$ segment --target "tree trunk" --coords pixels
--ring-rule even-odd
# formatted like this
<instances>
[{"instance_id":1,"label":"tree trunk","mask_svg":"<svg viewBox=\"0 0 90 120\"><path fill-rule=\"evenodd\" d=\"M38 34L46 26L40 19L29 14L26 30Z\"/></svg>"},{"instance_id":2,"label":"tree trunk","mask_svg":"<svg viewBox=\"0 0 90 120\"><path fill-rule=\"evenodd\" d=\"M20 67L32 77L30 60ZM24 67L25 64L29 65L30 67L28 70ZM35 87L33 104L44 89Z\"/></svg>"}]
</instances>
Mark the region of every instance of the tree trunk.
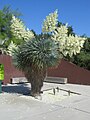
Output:
<instances>
[{"instance_id":1,"label":"tree trunk","mask_svg":"<svg viewBox=\"0 0 90 120\"><path fill-rule=\"evenodd\" d=\"M31 84L31 95L35 97L35 96L40 95L42 86L43 86L43 82L46 76L46 69L41 69L37 70L39 69L35 69L31 71L28 71L25 75L28 80Z\"/></svg>"}]
</instances>

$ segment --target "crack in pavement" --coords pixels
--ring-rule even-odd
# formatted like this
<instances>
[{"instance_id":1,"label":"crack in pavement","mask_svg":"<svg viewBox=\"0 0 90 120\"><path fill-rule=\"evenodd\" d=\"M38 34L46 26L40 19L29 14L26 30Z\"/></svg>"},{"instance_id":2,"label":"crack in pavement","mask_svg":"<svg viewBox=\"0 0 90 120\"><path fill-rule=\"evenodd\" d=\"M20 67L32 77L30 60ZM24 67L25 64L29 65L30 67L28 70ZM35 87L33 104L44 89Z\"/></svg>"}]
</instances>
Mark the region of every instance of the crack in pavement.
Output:
<instances>
[{"instance_id":1,"label":"crack in pavement","mask_svg":"<svg viewBox=\"0 0 90 120\"><path fill-rule=\"evenodd\" d=\"M75 108L70 106L66 106L53 104L54 105L60 107L73 109L84 113L90 114L90 112L88 111L83 110L78 108Z\"/></svg>"}]
</instances>

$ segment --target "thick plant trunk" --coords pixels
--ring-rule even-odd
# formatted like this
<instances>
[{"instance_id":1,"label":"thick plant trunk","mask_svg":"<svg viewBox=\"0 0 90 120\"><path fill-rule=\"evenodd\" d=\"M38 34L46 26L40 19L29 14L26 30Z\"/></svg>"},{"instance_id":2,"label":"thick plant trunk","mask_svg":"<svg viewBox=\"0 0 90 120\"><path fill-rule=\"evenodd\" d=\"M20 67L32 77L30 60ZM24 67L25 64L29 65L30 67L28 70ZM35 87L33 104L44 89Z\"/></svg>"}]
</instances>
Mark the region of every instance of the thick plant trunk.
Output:
<instances>
[{"instance_id":1,"label":"thick plant trunk","mask_svg":"<svg viewBox=\"0 0 90 120\"><path fill-rule=\"evenodd\" d=\"M31 95L35 97L35 96L40 95L41 89L43 85L43 82L46 76L46 69L42 69L36 70L36 69L32 71L30 71L24 75L26 75L26 77L31 84Z\"/></svg>"},{"instance_id":2,"label":"thick plant trunk","mask_svg":"<svg viewBox=\"0 0 90 120\"><path fill-rule=\"evenodd\" d=\"M31 81L31 94L32 96L36 96L40 94L41 89L43 85L43 80L45 79L38 78L37 80L37 78Z\"/></svg>"}]
</instances>

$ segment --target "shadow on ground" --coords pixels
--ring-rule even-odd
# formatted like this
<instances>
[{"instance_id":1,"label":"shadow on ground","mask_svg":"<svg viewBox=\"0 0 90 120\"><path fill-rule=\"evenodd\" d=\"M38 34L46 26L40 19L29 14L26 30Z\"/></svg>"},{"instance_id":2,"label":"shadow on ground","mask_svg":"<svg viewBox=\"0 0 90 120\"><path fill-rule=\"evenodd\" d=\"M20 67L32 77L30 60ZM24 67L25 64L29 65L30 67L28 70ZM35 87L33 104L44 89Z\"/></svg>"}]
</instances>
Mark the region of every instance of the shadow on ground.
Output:
<instances>
[{"instance_id":1,"label":"shadow on ground","mask_svg":"<svg viewBox=\"0 0 90 120\"><path fill-rule=\"evenodd\" d=\"M30 88L28 87L24 84L17 84L19 85L15 84L11 86L2 86L2 91L5 92L10 93L14 93L26 95L30 95Z\"/></svg>"}]
</instances>

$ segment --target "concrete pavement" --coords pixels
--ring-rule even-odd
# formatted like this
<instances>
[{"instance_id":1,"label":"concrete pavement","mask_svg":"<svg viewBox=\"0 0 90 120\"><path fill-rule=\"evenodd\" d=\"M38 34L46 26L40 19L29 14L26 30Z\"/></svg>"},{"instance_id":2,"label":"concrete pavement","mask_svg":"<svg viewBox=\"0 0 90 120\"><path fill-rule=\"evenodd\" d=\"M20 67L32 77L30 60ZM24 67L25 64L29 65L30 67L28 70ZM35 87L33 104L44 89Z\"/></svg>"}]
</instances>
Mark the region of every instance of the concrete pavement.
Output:
<instances>
[{"instance_id":1,"label":"concrete pavement","mask_svg":"<svg viewBox=\"0 0 90 120\"><path fill-rule=\"evenodd\" d=\"M0 120L90 120L90 86L83 85L65 84L66 85L62 84L44 83L43 89L41 90L45 90L50 88L54 88L58 86L59 87L66 90L69 90L80 93L82 95L69 96L66 98L60 101L57 101L53 103L48 103L44 102L41 100L35 100L34 98L22 97L24 95L16 95L16 93L10 94L5 93L0 95Z\"/></svg>"}]
</instances>

